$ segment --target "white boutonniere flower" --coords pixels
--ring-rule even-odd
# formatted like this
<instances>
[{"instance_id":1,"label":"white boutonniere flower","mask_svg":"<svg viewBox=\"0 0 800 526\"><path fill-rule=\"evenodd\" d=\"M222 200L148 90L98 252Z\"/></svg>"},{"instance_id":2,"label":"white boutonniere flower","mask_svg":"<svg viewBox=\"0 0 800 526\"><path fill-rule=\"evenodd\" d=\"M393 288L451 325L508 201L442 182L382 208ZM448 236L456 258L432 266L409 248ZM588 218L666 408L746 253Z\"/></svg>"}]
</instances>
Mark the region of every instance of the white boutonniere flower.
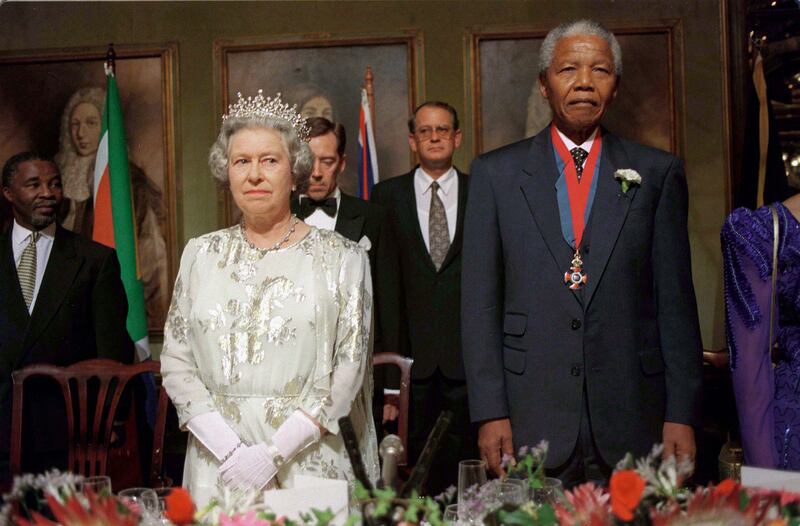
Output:
<instances>
[{"instance_id":1,"label":"white boutonniere flower","mask_svg":"<svg viewBox=\"0 0 800 526\"><path fill-rule=\"evenodd\" d=\"M620 182L622 194L626 194L632 185L640 185L642 180L640 175L637 171L630 169L619 169L614 172L614 178Z\"/></svg>"}]
</instances>

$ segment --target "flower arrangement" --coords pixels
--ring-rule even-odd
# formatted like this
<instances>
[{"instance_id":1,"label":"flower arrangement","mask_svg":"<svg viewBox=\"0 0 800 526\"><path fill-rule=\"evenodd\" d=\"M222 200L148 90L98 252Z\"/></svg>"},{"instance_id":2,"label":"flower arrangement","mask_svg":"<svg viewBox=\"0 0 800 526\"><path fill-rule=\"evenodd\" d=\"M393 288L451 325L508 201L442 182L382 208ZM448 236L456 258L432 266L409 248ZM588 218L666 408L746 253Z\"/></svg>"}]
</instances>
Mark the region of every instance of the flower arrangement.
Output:
<instances>
[{"instance_id":1,"label":"flower arrangement","mask_svg":"<svg viewBox=\"0 0 800 526\"><path fill-rule=\"evenodd\" d=\"M539 503L528 500L522 504L501 506L493 499L494 489L501 481L492 481L481 487L472 489L466 503L487 525L504 524L518 526L612 526L629 524L639 526L800 526L800 494L741 487L734 480L725 480L714 486L689 489L681 484L692 468L688 463L677 462L674 457L662 459L663 448L657 445L647 456L636 461L629 455L618 464L606 488L590 482L565 491L552 502ZM75 492L80 477L52 472L44 475L18 477L11 492L4 497L7 503L0 516L0 524L19 524L23 526L135 526L139 520L138 512L112 496ZM279 517L254 505L256 496L223 491L220 498L198 511L186 489L176 488L166 498L165 517L177 526L213 525L217 526L328 526L333 518L331 510L312 510L297 521ZM353 496L362 502L362 513L349 517L345 526L360 524L404 526L423 523L433 526L445 526L440 507L453 497L454 490L436 499L414 495L408 499L399 499L392 489L368 491L359 486ZM509 477L527 479L530 489L540 488L545 479L543 467L548 444L542 443L533 448L523 448L515 461L504 459Z\"/></svg>"}]
</instances>

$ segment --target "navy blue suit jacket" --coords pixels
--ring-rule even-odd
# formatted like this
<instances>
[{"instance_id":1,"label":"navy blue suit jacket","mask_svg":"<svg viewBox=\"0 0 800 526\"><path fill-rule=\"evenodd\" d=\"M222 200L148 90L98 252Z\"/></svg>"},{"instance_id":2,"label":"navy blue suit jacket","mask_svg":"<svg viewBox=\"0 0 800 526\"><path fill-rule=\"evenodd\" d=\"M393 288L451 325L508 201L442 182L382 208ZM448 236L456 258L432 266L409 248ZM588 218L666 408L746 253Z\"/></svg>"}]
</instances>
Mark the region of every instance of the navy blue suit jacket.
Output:
<instances>
[{"instance_id":1,"label":"navy blue suit jacket","mask_svg":"<svg viewBox=\"0 0 800 526\"><path fill-rule=\"evenodd\" d=\"M613 465L628 451L642 455L661 439L664 421L697 425L699 420L702 350L691 271L687 223L687 185L681 161L668 153L631 142L604 131L598 185L582 248L587 284L580 292L571 291L563 282L574 252L562 236L555 186L558 176L548 127L534 137L482 155L472 165L464 234L462 288L462 339L472 421L510 417L515 448L549 439L548 468L566 462L578 438L584 385L595 441L606 463ZM624 194L613 174L618 169L636 169L643 181Z\"/></svg>"}]
</instances>

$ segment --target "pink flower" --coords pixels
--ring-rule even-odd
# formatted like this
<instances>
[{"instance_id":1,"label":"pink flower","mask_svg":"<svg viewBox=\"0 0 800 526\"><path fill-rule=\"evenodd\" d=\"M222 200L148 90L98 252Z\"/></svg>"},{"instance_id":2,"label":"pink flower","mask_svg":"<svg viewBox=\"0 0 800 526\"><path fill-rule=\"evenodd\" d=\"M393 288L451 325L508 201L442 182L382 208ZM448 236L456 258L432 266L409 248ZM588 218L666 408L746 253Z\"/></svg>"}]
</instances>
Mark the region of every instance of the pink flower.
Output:
<instances>
[{"instance_id":1,"label":"pink flower","mask_svg":"<svg viewBox=\"0 0 800 526\"><path fill-rule=\"evenodd\" d=\"M219 526L264 526L283 525L283 517L273 522L258 517L256 511L252 510L244 514L241 513L235 514L230 517L223 513L220 516L220 521Z\"/></svg>"}]
</instances>

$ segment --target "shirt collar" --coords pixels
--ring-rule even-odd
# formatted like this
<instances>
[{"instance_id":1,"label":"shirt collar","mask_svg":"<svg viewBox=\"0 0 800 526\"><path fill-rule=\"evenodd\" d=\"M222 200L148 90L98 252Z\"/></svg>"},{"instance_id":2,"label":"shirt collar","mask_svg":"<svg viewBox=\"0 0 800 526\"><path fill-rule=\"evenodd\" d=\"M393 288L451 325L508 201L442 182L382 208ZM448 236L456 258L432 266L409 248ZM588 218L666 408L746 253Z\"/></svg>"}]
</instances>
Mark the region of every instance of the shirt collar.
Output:
<instances>
[{"instance_id":1,"label":"shirt collar","mask_svg":"<svg viewBox=\"0 0 800 526\"><path fill-rule=\"evenodd\" d=\"M12 230L12 242L16 245L20 245L24 243L28 243L32 231L22 226L14 220ZM50 240L54 239L56 228L56 223L55 221L43 229L39 231L42 236Z\"/></svg>"},{"instance_id":2,"label":"shirt collar","mask_svg":"<svg viewBox=\"0 0 800 526\"><path fill-rule=\"evenodd\" d=\"M556 127L556 130L559 136L562 140L567 148L568 151L570 151L576 147L580 147L588 153L591 149L594 140L597 134L598 128L595 129L586 141L579 145L578 145L571 140Z\"/></svg>"},{"instance_id":3,"label":"shirt collar","mask_svg":"<svg viewBox=\"0 0 800 526\"><path fill-rule=\"evenodd\" d=\"M445 195L448 195L457 180L456 172L455 168L451 166L450 169L436 180L440 188ZM431 184L434 180L431 176L426 173L420 165L415 172L415 183L423 195L430 189Z\"/></svg>"}]
</instances>

